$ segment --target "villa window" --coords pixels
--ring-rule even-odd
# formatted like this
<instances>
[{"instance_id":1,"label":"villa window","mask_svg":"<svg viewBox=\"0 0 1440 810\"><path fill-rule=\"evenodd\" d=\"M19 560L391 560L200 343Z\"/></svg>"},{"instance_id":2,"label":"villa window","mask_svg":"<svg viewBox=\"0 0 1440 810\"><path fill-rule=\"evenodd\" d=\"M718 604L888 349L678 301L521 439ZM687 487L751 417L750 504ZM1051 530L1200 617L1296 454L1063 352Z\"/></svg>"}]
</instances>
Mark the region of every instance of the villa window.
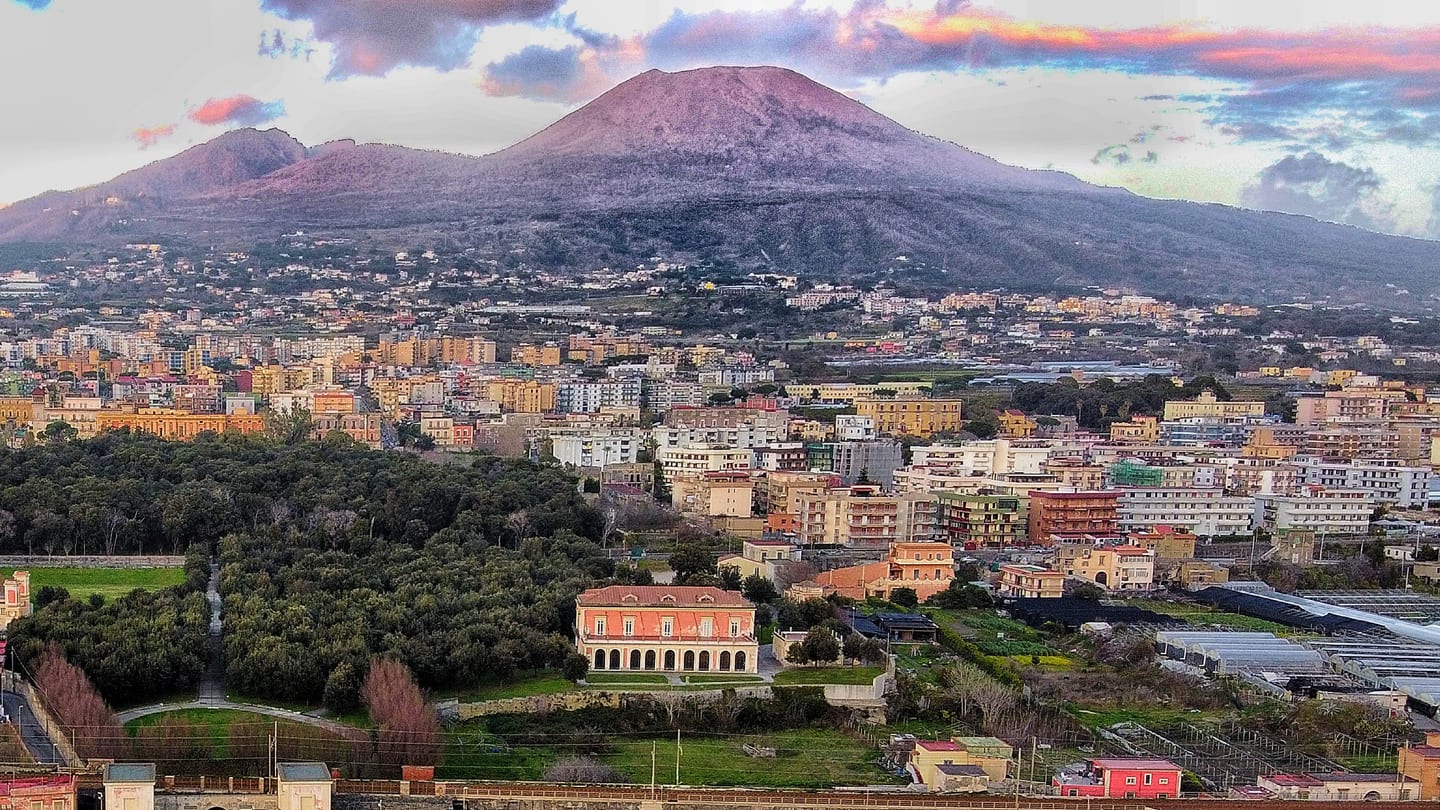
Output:
<instances>
[{"instance_id":1,"label":"villa window","mask_svg":"<svg viewBox=\"0 0 1440 810\"><path fill-rule=\"evenodd\" d=\"M634 619L630 617L624 618L623 629L624 635L628 637L634 635Z\"/></svg>"},{"instance_id":2,"label":"villa window","mask_svg":"<svg viewBox=\"0 0 1440 810\"><path fill-rule=\"evenodd\" d=\"M606 620L603 618L597 618L595 622L595 634L599 636L605 635L606 629Z\"/></svg>"},{"instance_id":3,"label":"villa window","mask_svg":"<svg viewBox=\"0 0 1440 810\"><path fill-rule=\"evenodd\" d=\"M673 618L663 618L661 624L661 635L664 637L669 637L673 635Z\"/></svg>"}]
</instances>

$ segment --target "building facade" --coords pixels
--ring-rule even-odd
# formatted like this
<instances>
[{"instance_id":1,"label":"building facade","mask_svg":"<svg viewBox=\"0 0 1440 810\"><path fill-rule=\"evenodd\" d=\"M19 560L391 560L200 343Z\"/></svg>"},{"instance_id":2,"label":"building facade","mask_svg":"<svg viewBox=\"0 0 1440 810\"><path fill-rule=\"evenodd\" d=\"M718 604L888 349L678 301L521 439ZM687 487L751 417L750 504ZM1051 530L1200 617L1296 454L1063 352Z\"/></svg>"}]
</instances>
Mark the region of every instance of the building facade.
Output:
<instances>
[{"instance_id":1,"label":"building facade","mask_svg":"<svg viewBox=\"0 0 1440 810\"><path fill-rule=\"evenodd\" d=\"M758 640L754 622L755 606L738 594L712 587L617 585L583 591L576 599L576 646L594 671L720 672L756 673L758 665Z\"/></svg>"}]
</instances>

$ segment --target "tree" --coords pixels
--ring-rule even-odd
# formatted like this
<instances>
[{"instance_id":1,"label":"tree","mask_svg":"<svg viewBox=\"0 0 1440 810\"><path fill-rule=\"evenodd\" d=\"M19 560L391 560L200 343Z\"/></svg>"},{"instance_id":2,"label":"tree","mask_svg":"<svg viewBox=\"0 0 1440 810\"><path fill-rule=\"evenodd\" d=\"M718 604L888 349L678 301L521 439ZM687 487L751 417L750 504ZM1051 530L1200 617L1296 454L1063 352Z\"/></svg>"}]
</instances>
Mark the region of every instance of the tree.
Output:
<instances>
[{"instance_id":1,"label":"tree","mask_svg":"<svg viewBox=\"0 0 1440 810\"><path fill-rule=\"evenodd\" d=\"M653 464L654 473L651 494L654 499L662 503L669 504L672 499L672 495L671 490L666 478L661 462L657 459Z\"/></svg>"},{"instance_id":2,"label":"tree","mask_svg":"<svg viewBox=\"0 0 1440 810\"><path fill-rule=\"evenodd\" d=\"M78 430L63 420L49 422L41 432L42 438L51 443L60 443L74 439L78 434Z\"/></svg>"},{"instance_id":3,"label":"tree","mask_svg":"<svg viewBox=\"0 0 1440 810\"><path fill-rule=\"evenodd\" d=\"M264 425L265 434L272 439L287 446L296 445L309 439L313 430L313 422L311 410L296 404L286 409L271 410L265 414Z\"/></svg>"},{"instance_id":4,"label":"tree","mask_svg":"<svg viewBox=\"0 0 1440 810\"><path fill-rule=\"evenodd\" d=\"M564 677L573 683L577 683L585 678L589 669L589 661L587 657L578 653L572 653L567 655L562 666L562 672Z\"/></svg>"},{"instance_id":5,"label":"tree","mask_svg":"<svg viewBox=\"0 0 1440 810\"><path fill-rule=\"evenodd\" d=\"M32 666L35 684L48 708L55 713L60 723L70 730L74 746L80 755L87 758L120 758L124 749L125 733L115 715L84 671L68 661L62 649L56 644L48 645Z\"/></svg>"},{"instance_id":6,"label":"tree","mask_svg":"<svg viewBox=\"0 0 1440 810\"><path fill-rule=\"evenodd\" d=\"M738 566L728 565L718 568L719 580L719 584L722 589L732 591L738 591L742 589L743 585L743 580Z\"/></svg>"},{"instance_id":7,"label":"tree","mask_svg":"<svg viewBox=\"0 0 1440 810\"><path fill-rule=\"evenodd\" d=\"M829 664L839 658L842 650L840 643L829 628L816 626L810 629L799 643L793 644L787 652L787 661L796 664Z\"/></svg>"},{"instance_id":8,"label":"tree","mask_svg":"<svg viewBox=\"0 0 1440 810\"><path fill-rule=\"evenodd\" d=\"M741 590L746 599L757 604L763 604L772 602L778 599L780 595L774 583L758 573L754 573L744 579Z\"/></svg>"},{"instance_id":9,"label":"tree","mask_svg":"<svg viewBox=\"0 0 1440 810\"><path fill-rule=\"evenodd\" d=\"M1415 558L1416 561L1427 562L1440 561L1440 548L1429 545L1423 545L1416 551Z\"/></svg>"},{"instance_id":10,"label":"tree","mask_svg":"<svg viewBox=\"0 0 1440 810\"><path fill-rule=\"evenodd\" d=\"M323 705L334 714L341 715L356 711L361 705L361 679L358 669L348 661L342 661L332 669L325 683L323 698Z\"/></svg>"},{"instance_id":11,"label":"tree","mask_svg":"<svg viewBox=\"0 0 1440 810\"><path fill-rule=\"evenodd\" d=\"M686 543L676 547L669 557L669 566L675 573L675 583L679 585L698 585L715 584L717 575L715 557L709 549L697 543Z\"/></svg>"},{"instance_id":12,"label":"tree","mask_svg":"<svg viewBox=\"0 0 1440 810\"><path fill-rule=\"evenodd\" d=\"M45 585L40 588L36 591L35 602L37 607L42 608L53 603L69 600L71 596L67 589L61 586Z\"/></svg>"},{"instance_id":13,"label":"tree","mask_svg":"<svg viewBox=\"0 0 1440 810\"><path fill-rule=\"evenodd\" d=\"M374 658L371 663L360 693L377 728L377 749L382 763L396 765L438 765L442 748L441 730L434 708L427 704L409 668L394 659Z\"/></svg>"},{"instance_id":14,"label":"tree","mask_svg":"<svg viewBox=\"0 0 1440 810\"><path fill-rule=\"evenodd\" d=\"M908 609L914 609L918 604L918 597L914 589L904 586L893 588L890 593L889 601L898 606Z\"/></svg>"},{"instance_id":15,"label":"tree","mask_svg":"<svg viewBox=\"0 0 1440 810\"><path fill-rule=\"evenodd\" d=\"M1086 582L1081 582L1074 585L1070 592L1071 596L1077 599L1092 601L1097 601L1101 599L1105 593L1104 589L1094 583Z\"/></svg>"}]
</instances>

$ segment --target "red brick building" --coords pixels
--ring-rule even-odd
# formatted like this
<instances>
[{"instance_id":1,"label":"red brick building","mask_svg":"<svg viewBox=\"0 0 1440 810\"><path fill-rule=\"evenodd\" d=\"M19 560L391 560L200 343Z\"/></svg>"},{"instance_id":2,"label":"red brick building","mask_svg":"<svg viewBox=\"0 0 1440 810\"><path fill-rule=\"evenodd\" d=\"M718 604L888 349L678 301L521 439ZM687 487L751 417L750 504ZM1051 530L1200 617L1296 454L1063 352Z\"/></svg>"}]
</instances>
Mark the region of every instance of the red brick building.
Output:
<instances>
[{"instance_id":1,"label":"red brick building","mask_svg":"<svg viewBox=\"0 0 1440 810\"><path fill-rule=\"evenodd\" d=\"M1089 537L1110 538L1119 535L1118 491L1055 492L1032 491L1029 496L1028 532L1030 544L1051 545L1056 537L1063 540Z\"/></svg>"}]
</instances>

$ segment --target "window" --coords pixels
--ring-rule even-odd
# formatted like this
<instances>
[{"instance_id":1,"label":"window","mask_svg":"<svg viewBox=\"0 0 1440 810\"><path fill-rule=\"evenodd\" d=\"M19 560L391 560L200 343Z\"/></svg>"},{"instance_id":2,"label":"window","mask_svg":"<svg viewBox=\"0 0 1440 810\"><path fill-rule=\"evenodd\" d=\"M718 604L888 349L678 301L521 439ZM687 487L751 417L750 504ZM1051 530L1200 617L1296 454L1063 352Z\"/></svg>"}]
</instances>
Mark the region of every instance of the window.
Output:
<instances>
[{"instance_id":1,"label":"window","mask_svg":"<svg viewBox=\"0 0 1440 810\"><path fill-rule=\"evenodd\" d=\"M1143 778L1145 785L1152 785L1152 774L1146 773Z\"/></svg>"},{"instance_id":2,"label":"window","mask_svg":"<svg viewBox=\"0 0 1440 810\"><path fill-rule=\"evenodd\" d=\"M713 626L713 619L709 617L701 619L699 623L699 635L703 637L708 637L714 635Z\"/></svg>"},{"instance_id":3,"label":"window","mask_svg":"<svg viewBox=\"0 0 1440 810\"><path fill-rule=\"evenodd\" d=\"M729 624L729 633L732 638L740 636L740 623L738 620L732 619Z\"/></svg>"},{"instance_id":4,"label":"window","mask_svg":"<svg viewBox=\"0 0 1440 810\"><path fill-rule=\"evenodd\" d=\"M665 637L670 637L673 633L673 618L663 618L661 625L661 634Z\"/></svg>"},{"instance_id":5,"label":"window","mask_svg":"<svg viewBox=\"0 0 1440 810\"><path fill-rule=\"evenodd\" d=\"M1131 777L1126 777L1125 784L1128 785L1133 785L1137 784L1137 778L1133 776L1129 776Z\"/></svg>"},{"instance_id":6,"label":"window","mask_svg":"<svg viewBox=\"0 0 1440 810\"><path fill-rule=\"evenodd\" d=\"M634 617L626 617L623 621L623 631L625 636L634 636Z\"/></svg>"},{"instance_id":7,"label":"window","mask_svg":"<svg viewBox=\"0 0 1440 810\"><path fill-rule=\"evenodd\" d=\"M605 634L606 628L606 620L603 618L597 618L595 621L595 634L602 636Z\"/></svg>"}]
</instances>

